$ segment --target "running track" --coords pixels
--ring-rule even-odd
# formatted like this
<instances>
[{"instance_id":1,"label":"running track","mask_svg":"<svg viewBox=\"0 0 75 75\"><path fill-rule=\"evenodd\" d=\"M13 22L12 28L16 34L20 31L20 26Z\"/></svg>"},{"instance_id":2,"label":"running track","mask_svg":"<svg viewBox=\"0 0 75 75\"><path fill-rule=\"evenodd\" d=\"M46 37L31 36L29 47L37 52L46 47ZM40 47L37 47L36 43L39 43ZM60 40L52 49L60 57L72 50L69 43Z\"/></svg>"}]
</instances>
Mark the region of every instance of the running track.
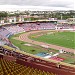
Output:
<instances>
[{"instance_id":1,"label":"running track","mask_svg":"<svg viewBox=\"0 0 75 75\"><path fill-rule=\"evenodd\" d=\"M26 42L31 43L37 45L41 45L39 46L44 45L45 45L49 47L50 48L52 48L58 50L63 49L65 51L70 52L75 54L75 49L72 49L59 46L55 45L49 44L42 42L34 41L28 38L29 35L32 34L40 32L46 32L51 30L43 30L41 31L34 31L28 32L24 34L22 34L16 39Z\"/></svg>"}]
</instances>

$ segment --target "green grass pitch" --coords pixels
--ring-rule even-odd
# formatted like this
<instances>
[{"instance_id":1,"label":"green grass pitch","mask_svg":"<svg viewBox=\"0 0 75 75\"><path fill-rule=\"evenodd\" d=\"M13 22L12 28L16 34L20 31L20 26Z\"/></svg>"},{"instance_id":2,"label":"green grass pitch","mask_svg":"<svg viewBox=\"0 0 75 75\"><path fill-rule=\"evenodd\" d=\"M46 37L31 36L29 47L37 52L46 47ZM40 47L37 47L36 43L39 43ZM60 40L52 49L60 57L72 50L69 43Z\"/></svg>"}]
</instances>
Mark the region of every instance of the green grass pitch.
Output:
<instances>
[{"instance_id":1,"label":"green grass pitch","mask_svg":"<svg viewBox=\"0 0 75 75\"><path fill-rule=\"evenodd\" d=\"M36 38L30 37L32 39L37 41L41 41L47 43L56 45L65 47L75 49L75 32L55 32L57 33L49 34L45 34ZM33 33L33 35L34 35L34 34ZM36 35L35 34L35 36L36 36Z\"/></svg>"}]
</instances>

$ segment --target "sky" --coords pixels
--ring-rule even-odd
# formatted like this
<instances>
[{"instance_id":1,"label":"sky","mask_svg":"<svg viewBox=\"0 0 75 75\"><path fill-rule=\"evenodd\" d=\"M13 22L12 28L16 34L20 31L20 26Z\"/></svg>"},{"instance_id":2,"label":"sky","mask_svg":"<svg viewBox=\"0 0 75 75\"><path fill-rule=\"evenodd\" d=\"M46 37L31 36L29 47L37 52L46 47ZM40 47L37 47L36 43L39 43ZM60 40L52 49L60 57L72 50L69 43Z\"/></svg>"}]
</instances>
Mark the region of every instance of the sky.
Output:
<instances>
[{"instance_id":1,"label":"sky","mask_svg":"<svg viewBox=\"0 0 75 75\"><path fill-rule=\"evenodd\" d=\"M52 10L75 10L75 0L0 0L0 11L9 11L22 10L22 11L25 10L49 10L47 11Z\"/></svg>"}]
</instances>

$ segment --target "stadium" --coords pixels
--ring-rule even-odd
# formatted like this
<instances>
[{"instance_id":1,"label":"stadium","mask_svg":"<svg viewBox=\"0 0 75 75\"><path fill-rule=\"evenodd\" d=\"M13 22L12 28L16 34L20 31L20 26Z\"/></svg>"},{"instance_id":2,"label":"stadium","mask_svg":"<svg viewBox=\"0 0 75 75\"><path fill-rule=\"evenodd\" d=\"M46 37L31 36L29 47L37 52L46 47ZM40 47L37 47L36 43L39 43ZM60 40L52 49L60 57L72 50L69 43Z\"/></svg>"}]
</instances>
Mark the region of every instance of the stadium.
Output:
<instances>
[{"instance_id":1,"label":"stadium","mask_svg":"<svg viewBox=\"0 0 75 75\"><path fill-rule=\"evenodd\" d=\"M0 27L0 75L75 75L75 43L74 45L75 38L74 40L75 32L75 25L73 24L57 24L47 21L31 21L29 22L18 22L9 24L5 24L1 26Z\"/></svg>"}]
</instances>

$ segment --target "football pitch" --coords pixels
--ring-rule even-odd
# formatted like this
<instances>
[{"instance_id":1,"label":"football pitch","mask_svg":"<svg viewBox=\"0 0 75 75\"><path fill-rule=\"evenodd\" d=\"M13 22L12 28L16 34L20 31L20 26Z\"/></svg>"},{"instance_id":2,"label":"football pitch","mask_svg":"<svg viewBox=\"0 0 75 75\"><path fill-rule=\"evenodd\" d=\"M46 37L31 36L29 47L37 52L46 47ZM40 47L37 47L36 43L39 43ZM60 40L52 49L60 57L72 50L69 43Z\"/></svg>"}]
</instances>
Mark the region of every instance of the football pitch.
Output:
<instances>
[{"instance_id":1,"label":"football pitch","mask_svg":"<svg viewBox=\"0 0 75 75\"><path fill-rule=\"evenodd\" d=\"M52 34L48 34L51 32L46 33L41 36L37 37L35 37L37 34L32 34L32 36L35 36L33 37L29 37L32 39L38 41L44 42L50 44L52 44L64 47L69 48L75 49L75 32L71 32L67 31L65 32L56 32ZM42 34L42 33L41 32L41 34ZM38 35L39 35L40 34L38 34Z\"/></svg>"},{"instance_id":2,"label":"football pitch","mask_svg":"<svg viewBox=\"0 0 75 75\"><path fill-rule=\"evenodd\" d=\"M75 49L75 41L74 36L75 38L75 32L57 32L53 33L51 31L47 32L43 33L45 32L41 33L43 32L40 33L32 34L28 37L34 40L40 41L48 43L57 45L66 47L73 48ZM30 44L32 43L29 43L15 39L13 38L18 37L22 34L26 34L24 33L20 33L15 35L14 35L9 38L12 43L19 48L19 49L31 54L35 54L34 55L38 53L43 52L48 53L53 52L53 54L57 53L60 51L58 50L51 49L49 48L47 49L37 45L33 45L33 43L32 46L28 46L24 44ZM72 55L67 53L66 54L62 54L58 55L60 57L66 59L62 62L73 63L75 62L73 53ZM35 36L39 36L37 37L35 37ZM37 35L42 35L40 36ZM33 38L32 36L33 36L34 36ZM56 42L58 43L55 43Z\"/></svg>"}]
</instances>

